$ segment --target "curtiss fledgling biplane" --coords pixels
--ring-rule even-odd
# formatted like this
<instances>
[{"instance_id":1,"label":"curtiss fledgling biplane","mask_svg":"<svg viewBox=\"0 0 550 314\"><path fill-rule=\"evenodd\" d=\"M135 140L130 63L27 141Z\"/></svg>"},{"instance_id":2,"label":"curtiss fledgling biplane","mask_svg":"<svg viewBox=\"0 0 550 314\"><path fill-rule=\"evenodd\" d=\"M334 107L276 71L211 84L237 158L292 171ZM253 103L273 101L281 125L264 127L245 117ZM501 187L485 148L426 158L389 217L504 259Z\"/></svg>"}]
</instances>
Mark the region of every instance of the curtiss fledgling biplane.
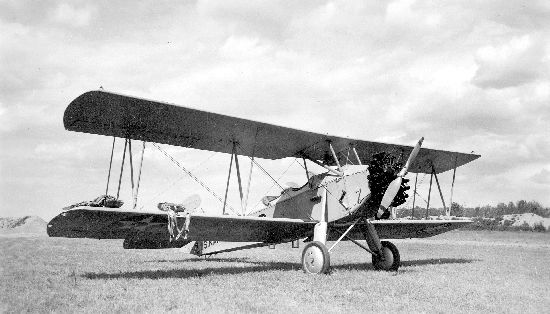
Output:
<instances>
[{"instance_id":1,"label":"curtiss fledgling biplane","mask_svg":"<svg viewBox=\"0 0 550 314\"><path fill-rule=\"evenodd\" d=\"M289 242L305 239L302 261L304 271L310 273L326 273L330 265L330 252L341 240L349 240L371 254L374 268L382 270L397 270L400 265L399 251L392 243L381 239L424 238L443 233L471 222L458 220L401 220L387 219L392 209L404 201L408 171L433 175L455 169L476 159L479 155L421 148L423 139L419 140L415 147L344 138L294 129L107 92L101 90L84 93L70 103L64 114L64 125L66 130L124 138L131 148L131 139L230 154L231 158L227 185L235 162L241 200L243 196L238 160L238 155L271 160L292 157L302 159L308 180L304 185L285 188L280 195L263 197L264 208L249 215L227 215L225 201L218 197L223 204L223 212L220 216L193 212L199 200L192 200L184 204L159 203L159 209L137 210L123 210L107 203L117 203L117 199L103 198L98 204L83 204L66 210L51 220L48 226L48 236L57 237L111 239L124 239L124 248L176 248L194 244L191 253L202 255ZM206 250L210 243L239 242L240 246L218 251ZM324 174L310 175L307 169L307 162L312 162L327 169ZM405 163L392 163L393 168L382 162L388 155L399 156ZM329 249L326 245L327 241L335 241ZM373 166L379 164L376 173Z\"/></svg>"}]
</instances>

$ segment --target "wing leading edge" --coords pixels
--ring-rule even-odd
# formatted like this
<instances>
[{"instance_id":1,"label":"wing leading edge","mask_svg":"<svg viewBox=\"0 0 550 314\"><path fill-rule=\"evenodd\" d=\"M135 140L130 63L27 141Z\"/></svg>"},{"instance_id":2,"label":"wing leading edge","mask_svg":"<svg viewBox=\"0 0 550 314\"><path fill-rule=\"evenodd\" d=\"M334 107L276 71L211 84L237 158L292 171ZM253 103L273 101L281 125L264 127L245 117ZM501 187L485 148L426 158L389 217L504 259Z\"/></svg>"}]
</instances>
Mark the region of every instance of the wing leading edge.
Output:
<instances>
[{"instance_id":1,"label":"wing leading edge","mask_svg":"<svg viewBox=\"0 0 550 314\"><path fill-rule=\"evenodd\" d=\"M304 157L314 160L325 160L328 153L326 142L330 141L337 153L346 154L350 146L354 146L365 163L369 162L373 154L385 151L397 155L408 156L413 147L409 146L366 141L311 132L274 125L180 106L102 91L90 91L81 95L71 102L64 113L64 125L67 130L133 139L231 154L234 142L238 143L237 154L269 159L278 159L288 157ZM411 172L432 173L432 166L436 173L441 173L468 163L480 157L478 155L422 148L411 168Z\"/></svg>"}]
</instances>

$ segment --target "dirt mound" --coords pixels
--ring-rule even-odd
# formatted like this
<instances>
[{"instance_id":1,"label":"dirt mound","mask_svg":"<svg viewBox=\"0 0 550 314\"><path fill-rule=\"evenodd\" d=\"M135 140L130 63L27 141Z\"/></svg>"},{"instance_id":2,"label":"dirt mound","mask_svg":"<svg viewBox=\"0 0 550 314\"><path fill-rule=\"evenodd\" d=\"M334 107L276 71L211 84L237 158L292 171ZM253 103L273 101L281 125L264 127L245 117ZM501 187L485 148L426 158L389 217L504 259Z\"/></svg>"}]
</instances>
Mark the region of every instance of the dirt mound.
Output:
<instances>
[{"instance_id":1,"label":"dirt mound","mask_svg":"<svg viewBox=\"0 0 550 314\"><path fill-rule=\"evenodd\" d=\"M41 218L37 216L25 216L21 217L8 217L0 218L0 234L5 235L32 235L47 236L47 223Z\"/></svg>"},{"instance_id":2,"label":"dirt mound","mask_svg":"<svg viewBox=\"0 0 550 314\"><path fill-rule=\"evenodd\" d=\"M542 225L546 230L550 230L550 218L544 218L538 215L531 213L525 213L523 214L518 214L504 215L503 218L502 223L506 223L508 221L512 226L519 227L526 224L533 228L537 225Z\"/></svg>"}]
</instances>

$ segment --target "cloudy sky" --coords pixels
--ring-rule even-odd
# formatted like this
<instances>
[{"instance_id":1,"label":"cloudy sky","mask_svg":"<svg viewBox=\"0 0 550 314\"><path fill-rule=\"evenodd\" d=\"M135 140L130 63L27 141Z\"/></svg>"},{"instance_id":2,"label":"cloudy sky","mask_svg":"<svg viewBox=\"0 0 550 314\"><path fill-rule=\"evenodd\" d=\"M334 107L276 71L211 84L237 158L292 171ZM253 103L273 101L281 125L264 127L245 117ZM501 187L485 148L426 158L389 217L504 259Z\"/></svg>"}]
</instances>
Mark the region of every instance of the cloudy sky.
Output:
<instances>
[{"instance_id":1,"label":"cloudy sky","mask_svg":"<svg viewBox=\"0 0 550 314\"><path fill-rule=\"evenodd\" d=\"M48 1L0 0L0 216L38 215L48 219L70 204L104 194L112 138L64 131L62 115L69 102L83 92L103 87L108 90L296 128L356 138L412 145L423 135L426 147L482 154L482 158L458 170L453 200L469 207L527 199L550 207L550 2L546 1L292 1ZM193 193L203 194L203 207L218 212L222 205L150 145L146 148L139 206L154 206L161 201L178 201ZM167 151L219 194L223 195L230 156L163 146ZM301 168L292 158L276 162L260 161L280 181L304 182ZM249 207L254 207L261 195L277 192L270 179L254 168ZM123 143L118 141L109 194L115 194ZM440 176L446 201L450 198L451 173ZM127 205L132 204L126 172L121 194ZM419 175L420 193L426 199L429 177ZM135 142L133 159L139 159L141 145ZM248 173L249 159L242 157L243 173ZM229 197L235 202L235 184Z\"/></svg>"}]
</instances>

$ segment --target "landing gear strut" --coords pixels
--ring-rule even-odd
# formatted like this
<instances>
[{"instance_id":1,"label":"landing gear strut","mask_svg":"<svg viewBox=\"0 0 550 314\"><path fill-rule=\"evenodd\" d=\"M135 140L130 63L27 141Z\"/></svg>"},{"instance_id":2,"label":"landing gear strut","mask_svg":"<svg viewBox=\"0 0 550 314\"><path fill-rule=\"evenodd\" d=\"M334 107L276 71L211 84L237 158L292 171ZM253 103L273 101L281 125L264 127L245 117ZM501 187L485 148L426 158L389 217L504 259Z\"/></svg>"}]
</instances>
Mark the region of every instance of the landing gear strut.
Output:
<instances>
[{"instance_id":1,"label":"landing gear strut","mask_svg":"<svg viewBox=\"0 0 550 314\"><path fill-rule=\"evenodd\" d=\"M341 240L345 238L371 254L372 254L372 262L374 269L386 271L397 271L400 266L400 255L396 246L392 243L388 241L380 241L376 230L373 224L367 218L361 217L350 225L349 224L347 229L331 247L327 251L325 245L319 240L314 237L314 242L307 245L302 255L302 261L304 272L309 273L324 273L328 270L324 268L324 263L330 264L330 252ZM366 242L367 246L348 236L348 234L354 227L358 227L362 232ZM315 235L323 234L327 235L325 230L324 234L316 229ZM339 225L342 227L347 225Z\"/></svg>"},{"instance_id":2,"label":"landing gear strut","mask_svg":"<svg viewBox=\"0 0 550 314\"><path fill-rule=\"evenodd\" d=\"M373 255L372 256L372 262L373 266L376 270L397 271L400 265L400 257L399 252L395 245L387 241L380 241L375 227L366 217L360 217L349 225L340 225L341 227L347 226L347 229L331 247L327 250L326 243L328 232L328 227L326 211L326 190L322 202L321 208L325 208L325 212L321 217L320 221L315 225L313 232L313 241L306 245L302 253L302 268L305 273L314 274L319 274L328 273L330 266L330 252L344 237ZM367 247L347 235L355 226L359 227L366 241Z\"/></svg>"},{"instance_id":3,"label":"landing gear strut","mask_svg":"<svg viewBox=\"0 0 550 314\"><path fill-rule=\"evenodd\" d=\"M302 253L302 268L305 273L314 274L323 274L328 272L330 267L330 254L325 244L326 244L328 227L326 216L326 201L327 193L325 189L321 206L324 210L320 221L315 225L313 235L313 241L306 245Z\"/></svg>"}]
</instances>

